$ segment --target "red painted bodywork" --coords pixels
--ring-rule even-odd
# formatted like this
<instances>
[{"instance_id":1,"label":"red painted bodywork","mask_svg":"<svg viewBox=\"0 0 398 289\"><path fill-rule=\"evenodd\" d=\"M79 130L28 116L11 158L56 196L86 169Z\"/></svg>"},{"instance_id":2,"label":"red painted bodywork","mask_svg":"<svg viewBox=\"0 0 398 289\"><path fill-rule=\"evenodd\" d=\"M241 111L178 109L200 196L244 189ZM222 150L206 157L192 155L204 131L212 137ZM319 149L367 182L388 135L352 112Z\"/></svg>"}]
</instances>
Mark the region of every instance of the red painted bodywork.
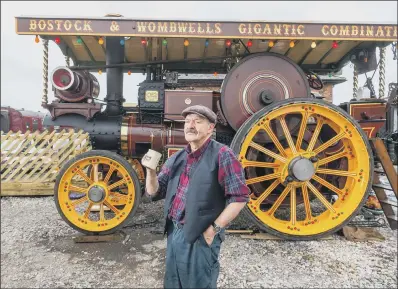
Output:
<instances>
[{"instance_id":1,"label":"red painted bodywork","mask_svg":"<svg viewBox=\"0 0 398 289\"><path fill-rule=\"evenodd\" d=\"M1 118L2 122L8 122L8 129L4 129L3 133L6 133L11 130L11 131L16 132L21 131L19 132L25 133L27 130L32 131L43 131L43 120L45 115L44 113L36 112L25 110L19 110L9 107L1 107L2 116ZM4 128L7 127L4 123ZM3 129L3 124L2 125L2 131Z\"/></svg>"}]
</instances>

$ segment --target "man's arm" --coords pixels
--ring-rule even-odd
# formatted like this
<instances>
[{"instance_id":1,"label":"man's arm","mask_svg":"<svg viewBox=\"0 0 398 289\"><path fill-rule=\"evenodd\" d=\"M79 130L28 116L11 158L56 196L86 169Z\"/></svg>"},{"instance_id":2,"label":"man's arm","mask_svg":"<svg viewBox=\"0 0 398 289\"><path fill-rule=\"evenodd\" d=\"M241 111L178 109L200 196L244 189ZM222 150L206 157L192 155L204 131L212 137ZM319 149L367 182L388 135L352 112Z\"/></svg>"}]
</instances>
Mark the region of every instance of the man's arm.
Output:
<instances>
[{"instance_id":1,"label":"man's arm","mask_svg":"<svg viewBox=\"0 0 398 289\"><path fill-rule=\"evenodd\" d=\"M244 171L242 166L231 149L225 146L219 151L219 166L218 179L220 184L224 190L228 205L218 217L215 221L217 225L223 228L225 227L236 218L249 200L250 190L246 184ZM208 241L214 237L214 232L211 225L205 232L205 236Z\"/></svg>"},{"instance_id":2,"label":"man's arm","mask_svg":"<svg viewBox=\"0 0 398 289\"><path fill-rule=\"evenodd\" d=\"M250 190L246 184L244 171L242 166L231 149L225 146L220 150L219 157L219 171L218 178L220 184L224 189L228 205L216 220L215 223L221 227L225 227L236 218L249 200Z\"/></svg>"},{"instance_id":3,"label":"man's arm","mask_svg":"<svg viewBox=\"0 0 398 289\"><path fill-rule=\"evenodd\" d=\"M227 206L215 221L216 224L222 228L224 228L237 217L246 204L246 202L235 202L227 205Z\"/></svg>"},{"instance_id":4,"label":"man's arm","mask_svg":"<svg viewBox=\"0 0 398 289\"><path fill-rule=\"evenodd\" d=\"M157 193L159 189L159 183L158 178L156 174L156 171L148 168L146 168L147 173L146 180L146 191L149 196L155 196Z\"/></svg>"},{"instance_id":5,"label":"man's arm","mask_svg":"<svg viewBox=\"0 0 398 289\"><path fill-rule=\"evenodd\" d=\"M224 190L228 205L225 208L215 221L215 223L222 228L224 228L236 218L249 200L250 190L246 184L244 171L242 166L231 149L227 147L223 147L219 153L219 166L218 179L220 184ZM206 241L210 244L215 235L213 228L210 226L204 233Z\"/></svg>"}]
</instances>

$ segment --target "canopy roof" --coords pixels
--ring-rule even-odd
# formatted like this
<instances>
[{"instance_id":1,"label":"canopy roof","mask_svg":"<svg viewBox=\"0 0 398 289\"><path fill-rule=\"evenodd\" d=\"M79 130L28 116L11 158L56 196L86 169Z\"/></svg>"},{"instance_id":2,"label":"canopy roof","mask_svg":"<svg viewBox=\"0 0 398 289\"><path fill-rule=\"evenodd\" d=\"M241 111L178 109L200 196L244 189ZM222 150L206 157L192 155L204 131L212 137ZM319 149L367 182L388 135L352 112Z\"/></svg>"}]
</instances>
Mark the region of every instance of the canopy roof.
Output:
<instances>
[{"instance_id":1,"label":"canopy roof","mask_svg":"<svg viewBox=\"0 0 398 289\"><path fill-rule=\"evenodd\" d=\"M83 67L90 66L89 70L95 70L106 64L106 37L112 36L121 37L125 50L125 71L144 72L146 65L150 63L163 65L163 69L177 71L183 73L227 73L225 58L230 57L242 56L249 53L272 52L287 56L305 70L310 70L321 74L340 70L350 59L351 55L363 51L369 52L369 60L377 47L385 47L397 40L397 24L378 24L279 22L242 22L163 20L139 20L120 17L80 18L23 16L16 18L16 33L23 35L38 35L42 38L59 42L59 46L65 56L69 56L73 61L75 66ZM373 60L369 62L367 70L372 70ZM195 59L189 65L185 62Z\"/></svg>"}]
</instances>

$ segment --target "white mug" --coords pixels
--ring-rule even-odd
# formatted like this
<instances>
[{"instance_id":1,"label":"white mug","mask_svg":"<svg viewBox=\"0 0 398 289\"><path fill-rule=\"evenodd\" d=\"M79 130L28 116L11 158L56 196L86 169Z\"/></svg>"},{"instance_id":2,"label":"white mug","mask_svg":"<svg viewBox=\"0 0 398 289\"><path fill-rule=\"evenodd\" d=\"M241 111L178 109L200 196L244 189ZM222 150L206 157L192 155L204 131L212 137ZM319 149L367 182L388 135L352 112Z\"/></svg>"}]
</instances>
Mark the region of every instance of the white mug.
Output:
<instances>
[{"instance_id":1,"label":"white mug","mask_svg":"<svg viewBox=\"0 0 398 289\"><path fill-rule=\"evenodd\" d=\"M154 170L156 170L157 167L162 155L158 152L150 149L148 151L143 157L141 162L144 167Z\"/></svg>"}]
</instances>

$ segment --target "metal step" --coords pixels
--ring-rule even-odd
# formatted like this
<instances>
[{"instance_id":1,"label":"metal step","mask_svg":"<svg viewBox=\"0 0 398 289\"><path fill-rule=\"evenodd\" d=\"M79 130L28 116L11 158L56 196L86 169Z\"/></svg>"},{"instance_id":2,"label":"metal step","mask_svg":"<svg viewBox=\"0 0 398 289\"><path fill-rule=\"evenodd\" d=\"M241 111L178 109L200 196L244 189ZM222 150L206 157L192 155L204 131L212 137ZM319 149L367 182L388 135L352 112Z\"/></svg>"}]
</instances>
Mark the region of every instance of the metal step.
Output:
<instances>
[{"instance_id":1,"label":"metal step","mask_svg":"<svg viewBox=\"0 0 398 289\"><path fill-rule=\"evenodd\" d=\"M392 191L394 190L390 187L392 186L388 186L383 184L373 184L372 187L381 188L387 190Z\"/></svg>"},{"instance_id":2,"label":"metal step","mask_svg":"<svg viewBox=\"0 0 398 289\"><path fill-rule=\"evenodd\" d=\"M398 199L398 180L397 171L394 166L389 155L385 146L385 143L379 138L371 138L370 141L372 148L372 149L375 154L380 160L381 168L380 167L376 168L378 170L382 168L383 169L385 173L389 183L397 199Z\"/></svg>"},{"instance_id":3,"label":"metal step","mask_svg":"<svg viewBox=\"0 0 398 289\"><path fill-rule=\"evenodd\" d=\"M398 216L396 215L390 215L386 216L386 217L391 229L393 230L397 230L398 224Z\"/></svg>"},{"instance_id":4,"label":"metal step","mask_svg":"<svg viewBox=\"0 0 398 289\"><path fill-rule=\"evenodd\" d=\"M398 189L397 172L394 167L388 154L384 142L380 138L370 139L372 148L376 155L380 160L381 167L376 168L373 173L373 182L372 187L379 201L383 211L392 230L397 230L398 224L398 212L392 207L397 207L397 203L389 199L385 191L386 190L393 191L396 198L398 199ZM388 180L390 186L381 183L378 173L385 174ZM382 168L383 172L380 172Z\"/></svg>"},{"instance_id":5,"label":"metal step","mask_svg":"<svg viewBox=\"0 0 398 289\"><path fill-rule=\"evenodd\" d=\"M398 216L396 215L391 215L387 216L387 219L391 219L395 221L398 221Z\"/></svg>"},{"instance_id":6,"label":"metal step","mask_svg":"<svg viewBox=\"0 0 398 289\"><path fill-rule=\"evenodd\" d=\"M380 204L381 203L387 204L392 206L397 207L397 202L389 199L382 199L384 200L379 200Z\"/></svg>"}]
</instances>

